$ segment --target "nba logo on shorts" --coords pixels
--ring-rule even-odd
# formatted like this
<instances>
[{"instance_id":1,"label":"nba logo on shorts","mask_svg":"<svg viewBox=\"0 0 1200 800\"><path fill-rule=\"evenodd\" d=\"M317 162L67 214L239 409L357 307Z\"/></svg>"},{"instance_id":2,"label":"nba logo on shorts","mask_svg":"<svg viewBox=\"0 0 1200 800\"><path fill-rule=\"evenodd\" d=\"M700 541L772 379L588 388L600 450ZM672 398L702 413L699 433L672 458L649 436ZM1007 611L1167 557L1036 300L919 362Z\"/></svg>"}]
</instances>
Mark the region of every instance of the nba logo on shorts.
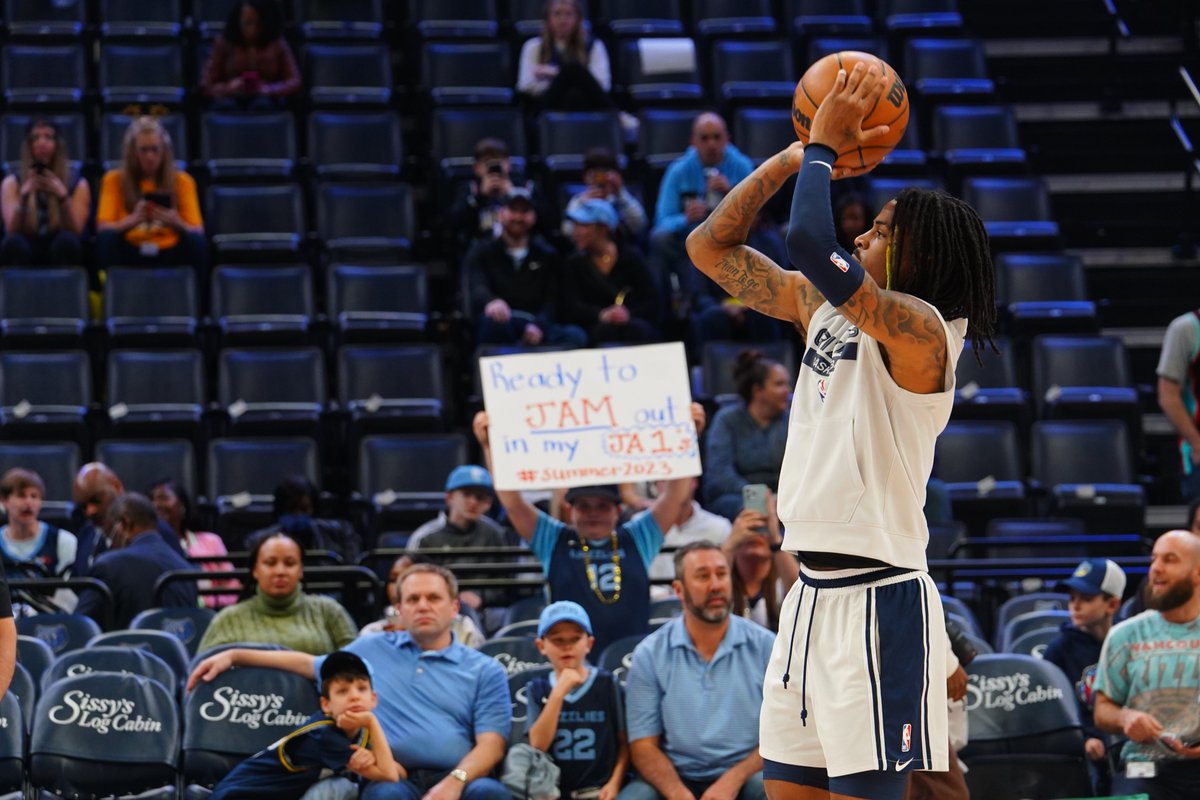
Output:
<instances>
[{"instance_id":1,"label":"nba logo on shorts","mask_svg":"<svg viewBox=\"0 0 1200 800\"><path fill-rule=\"evenodd\" d=\"M902 727L902 742L901 751L905 753L909 752L911 748L911 724L906 723Z\"/></svg>"}]
</instances>

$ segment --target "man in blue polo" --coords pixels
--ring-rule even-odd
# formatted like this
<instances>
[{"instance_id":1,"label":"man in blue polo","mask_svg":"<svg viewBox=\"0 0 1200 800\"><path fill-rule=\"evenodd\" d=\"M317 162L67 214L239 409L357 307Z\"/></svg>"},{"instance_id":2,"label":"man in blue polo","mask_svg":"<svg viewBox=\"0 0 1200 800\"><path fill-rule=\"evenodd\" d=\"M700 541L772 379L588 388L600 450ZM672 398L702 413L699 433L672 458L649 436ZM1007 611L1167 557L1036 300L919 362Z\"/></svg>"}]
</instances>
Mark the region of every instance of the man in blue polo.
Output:
<instances>
[{"instance_id":1,"label":"man in blue polo","mask_svg":"<svg viewBox=\"0 0 1200 800\"><path fill-rule=\"evenodd\" d=\"M700 798L705 795L753 800L765 799L759 746L759 715L763 679L775 637L769 630L739 616L730 616L732 584L729 564L718 545L699 540L676 550L674 589L681 599L683 613L646 638L635 649L626 687L626 716L632 759L640 777L621 791L625 800Z\"/></svg>"},{"instance_id":2,"label":"man in blue polo","mask_svg":"<svg viewBox=\"0 0 1200 800\"><path fill-rule=\"evenodd\" d=\"M504 670L494 659L458 643L449 628L459 609L457 580L449 570L433 564L414 564L399 576L397 612L406 630L359 638L346 647L370 665L377 678L378 705L375 709L397 762L406 768L409 778L393 783L371 783L360 796L368 800L512 800L506 788L489 775L503 757L513 713ZM232 666L256 666L283 669L315 679L325 658L296 652L230 649L202 660L189 679L188 689L201 680L210 680ZM319 782L304 797L343 800L359 797L357 787L342 777Z\"/></svg>"}]
</instances>

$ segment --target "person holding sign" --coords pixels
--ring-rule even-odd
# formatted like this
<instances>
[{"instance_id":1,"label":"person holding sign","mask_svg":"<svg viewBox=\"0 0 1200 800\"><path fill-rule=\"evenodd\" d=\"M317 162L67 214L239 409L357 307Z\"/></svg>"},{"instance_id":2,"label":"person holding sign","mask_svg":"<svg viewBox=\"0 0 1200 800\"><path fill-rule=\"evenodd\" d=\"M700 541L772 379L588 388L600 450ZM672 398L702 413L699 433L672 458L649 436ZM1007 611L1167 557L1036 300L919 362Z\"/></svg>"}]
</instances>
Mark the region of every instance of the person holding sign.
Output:
<instances>
[{"instance_id":1,"label":"person holding sign","mask_svg":"<svg viewBox=\"0 0 1200 800\"><path fill-rule=\"evenodd\" d=\"M922 510L936 437L947 423L953 400L956 362L968 336L978 350L990 341L996 315L993 271L985 227L970 206L942 193L907 188L879 212L870 231L856 238L853 254L838 247L830 200L830 179L851 174L833 167L838 156L886 132L883 126L864 131L861 123L887 88L876 69L859 63L849 75L842 71L813 119L809 145L794 143L756 168L688 238L688 252L698 268L749 307L790 323L806 334L806 351L797 377L779 486L778 513L786 532L782 548L800 556L802 572L780 609L781 628L765 679L760 734L766 786L773 800L834 797L900 800L911 770L948 770L947 676L953 662L936 587L926 569L927 526ZM800 272L787 271L744 244L761 205L799 171L787 239L789 258Z\"/></svg>"},{"instance_id":2,"label":"person holding sign","mask_svg":"<svg viewBox=\"0 0 1200 800\"><path fill-rule=\"evenodd\" d=\"M618 525L621 509L619 491L615 485L577 486L567 490L566 501L571 507L573 528L563 524L529 503L519 491L497 489L496 493L518 535L527 542L542 565L552 601L571 600L583 606L592 622L595 644L591 651L598 657L607 645L623 637L649 633L649 566L663 546L664 532L674 524L678 509L692 488L691 475L666 481L651 508L624 524ZM492 465L488 412L476 413L473 429L490 469ZM691 413L698 437L704 428L705 414L701 404L691 403Z\"/></svg>"}]
</instances>

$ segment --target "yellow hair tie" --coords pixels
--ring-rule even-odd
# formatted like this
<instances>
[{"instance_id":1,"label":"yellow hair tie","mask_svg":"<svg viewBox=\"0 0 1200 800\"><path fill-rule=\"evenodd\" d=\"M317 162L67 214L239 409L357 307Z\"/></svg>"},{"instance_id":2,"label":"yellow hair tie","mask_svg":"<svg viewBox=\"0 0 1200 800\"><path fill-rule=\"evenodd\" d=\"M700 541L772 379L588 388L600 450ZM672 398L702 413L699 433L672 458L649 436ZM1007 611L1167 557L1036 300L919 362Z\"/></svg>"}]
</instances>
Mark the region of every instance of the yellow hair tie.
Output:
<instances>
[{"instance_id":1,"label":"yellow hair tie","mask_svg":"<svg viewBox=\"0 0 1200 800\"><path fill-rule=\"evenodd\" d=\"M892 279L893 273L892 269L894 242L894 238L888 244L885 250L885 268L886 280L885 289L891 290L893 281Z\"/></svg>"}]
</instances>

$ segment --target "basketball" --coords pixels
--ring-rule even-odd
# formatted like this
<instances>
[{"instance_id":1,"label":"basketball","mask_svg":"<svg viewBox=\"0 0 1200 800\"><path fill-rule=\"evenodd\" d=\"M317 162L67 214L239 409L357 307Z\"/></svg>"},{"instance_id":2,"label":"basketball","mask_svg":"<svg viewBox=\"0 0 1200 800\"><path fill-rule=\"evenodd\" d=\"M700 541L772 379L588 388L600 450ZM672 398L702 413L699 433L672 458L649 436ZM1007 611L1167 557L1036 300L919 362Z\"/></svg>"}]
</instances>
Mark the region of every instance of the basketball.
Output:
<instances>
[{"instance_id":1,"label":"basketball","mask_svg":"<svg viewBox=\"0 0 1200 800\"><path fill-rule=\"evenodd\" d=\"M909 119L909 105L906 87L899 76L891 66L873 54L856 51L841 51L821 58L809 67L797 85L793 96L792 115L795 131L802 142L808 144L812 120L821 102L833 87L839 69L845 69L848 74L860 60L879 66L885 87L875 107L862 123L863 130L885 124L891 127L886 134L852 150L839 153L835 166L867 171L873 168L893 149L903 136Z\"/></svg>"}]
</instances>

